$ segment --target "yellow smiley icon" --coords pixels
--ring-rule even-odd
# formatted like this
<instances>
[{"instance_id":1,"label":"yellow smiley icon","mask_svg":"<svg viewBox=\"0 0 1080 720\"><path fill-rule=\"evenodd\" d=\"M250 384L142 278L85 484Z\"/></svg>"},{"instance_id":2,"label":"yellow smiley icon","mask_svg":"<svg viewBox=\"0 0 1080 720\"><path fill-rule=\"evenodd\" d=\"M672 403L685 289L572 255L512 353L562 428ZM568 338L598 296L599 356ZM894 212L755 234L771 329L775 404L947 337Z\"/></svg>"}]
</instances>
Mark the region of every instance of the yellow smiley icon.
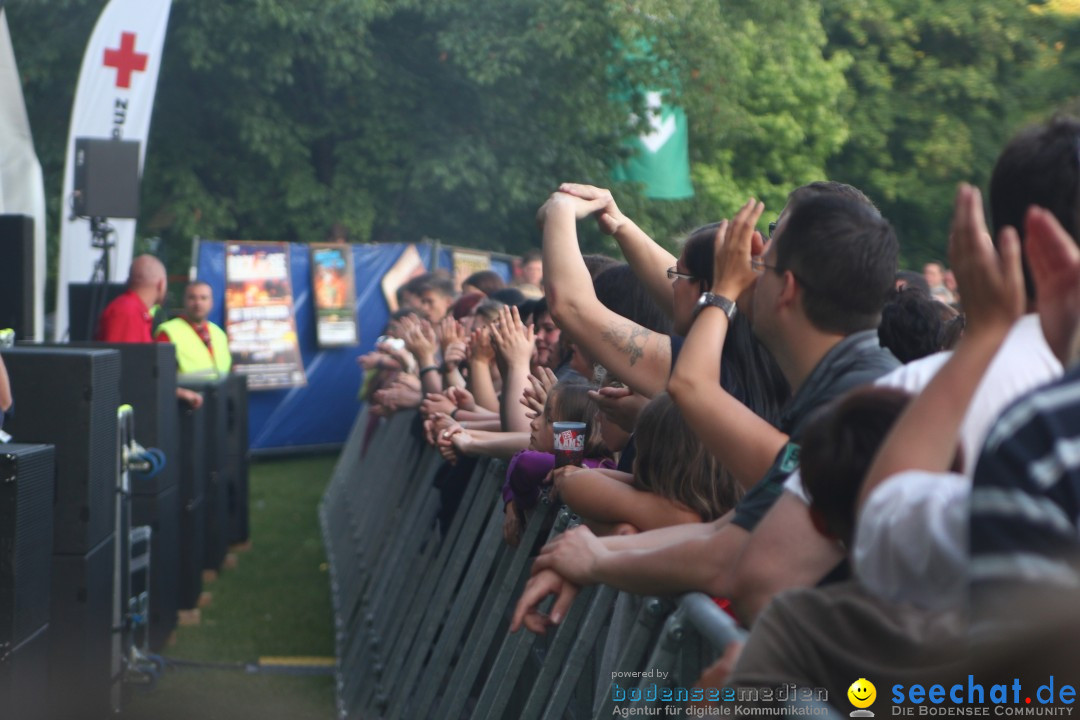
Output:
<instances>
[{"instance_id":1,"label":"yellow smiley icon","mask_svg":"<svg viewBox=\"0 0 1080 720\"><path fill-rule=\"evenodd\" d=\"M864 678L860 678L849 687L847 694L851 704L857 708L864 709L872 705L876 698L876 688L872 683Z\"/></svg>"}]
</instances>

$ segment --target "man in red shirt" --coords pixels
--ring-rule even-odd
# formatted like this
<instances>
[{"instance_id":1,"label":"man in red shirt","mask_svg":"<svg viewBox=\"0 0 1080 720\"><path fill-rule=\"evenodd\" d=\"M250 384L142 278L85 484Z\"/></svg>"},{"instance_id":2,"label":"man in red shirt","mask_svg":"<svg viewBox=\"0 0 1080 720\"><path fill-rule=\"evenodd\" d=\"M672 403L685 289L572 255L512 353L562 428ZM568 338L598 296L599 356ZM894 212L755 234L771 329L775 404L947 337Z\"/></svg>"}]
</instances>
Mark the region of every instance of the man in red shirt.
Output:
<instances>
[{"instance_id":1,"label":"man in red shirt","mask_svg":"<svg viewBox=\"0 0 1080 720\"><path fill-rule=\"evenodd\" d=\"M163 302L166 296L167 278L164 265L153 255L141 255L132 262L126 291L107 306L99 319L95 341L119 343L129 342L133 343L152 342L152 319L151 308Z\"/></svg>"},{"instance_id":2,"label":"man in red shirt","mask_svg":"<svg viewBox=\"0 0 1080 720\"><path fill-rule=\"evenodd\" d=\"M110 303L99 318L95 340L114 343L153 343L152 330L153 318L151 309L165 301L167 288L167 277L165 267L154 255L144 254L135 258L131 264L126 291ZM186 388L177 387L177 397L196 409L202 405L202 395Z\"/></svg>"}]
</instances>

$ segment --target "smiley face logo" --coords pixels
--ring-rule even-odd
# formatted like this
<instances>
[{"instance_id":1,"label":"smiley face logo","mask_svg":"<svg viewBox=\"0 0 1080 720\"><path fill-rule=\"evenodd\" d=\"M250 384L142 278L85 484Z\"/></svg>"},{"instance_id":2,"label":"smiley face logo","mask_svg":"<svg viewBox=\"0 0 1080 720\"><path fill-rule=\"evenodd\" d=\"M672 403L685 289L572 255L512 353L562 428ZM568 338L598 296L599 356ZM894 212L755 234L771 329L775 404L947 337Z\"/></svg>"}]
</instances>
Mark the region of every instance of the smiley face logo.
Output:
<instances>
[{"instance_id":1,"label":"smiley face logo","mask_svg":"<svg viewBox=\"0 0 1080 720\"><path fill-rule=\"evenodd\" d=\"M873 713L865 709L872 705L876 699L876 688L872 683L864 678L860 678L849 687L847 694L849 700L853 706L859 709L849 714L852 717L873 717Z\"/></svg>"}]
</instances>

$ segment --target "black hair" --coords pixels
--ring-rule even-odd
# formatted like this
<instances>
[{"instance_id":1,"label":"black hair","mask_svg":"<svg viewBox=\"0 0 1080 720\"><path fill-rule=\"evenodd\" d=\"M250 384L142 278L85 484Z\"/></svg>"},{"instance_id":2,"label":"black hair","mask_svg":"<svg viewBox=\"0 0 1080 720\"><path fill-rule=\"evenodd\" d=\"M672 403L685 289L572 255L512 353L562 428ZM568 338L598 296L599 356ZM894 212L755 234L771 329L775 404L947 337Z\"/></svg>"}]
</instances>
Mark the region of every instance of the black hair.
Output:
<instances>
[{"instance_id":1,"label":"black hair","mask_svg":"<svg viewBox=\"0 0 1080 720\"><path fill-rule=\"evenodd\" d=\"M909 394L898 389L882 387L863 387L847 393L817 412L803 431L800 455L800 474L811 503L811 511L819 516L830 533L851 548L856 522L856 504L863 481L882 442L911 399Z\"/></svg>"},{"instance_id":2,"label":"black hair","mask_svg":"<svg viewBox=\"0 0 1080 720\"><path fill-rule=\"evenodd\" d=\"M699 284L701 292L706 292L713 284L714 267L715 237L721 223L715 222L700 227L690 232L683 245L682 256L683 264L689 273Z\"/></svg>"},{"instance_id":3,"label":"black hair","mask_svg":"<svg viewBox=\"0 0 1080 720\"><path fill-rule=\"evenodd\" d=\"M585 254L582 257L590 276L594 279L603 271L619 263L620 262L608 256L600 254Z\"/></svg>"},{"instance_id":4,"label":"black hair","mask_svg":"<svg viewBox=\"0 0 1080 720\"><path fill-rule=\"evenodd\" d=\"M505 283L500 275L494 271L490 270L483 270L474 273L465 279L462 284L472 286L484 294L489 296L493 293L505 287Z\"/></svg>"},{"instance_id":5,"label":"black hair","mask_svg":"<svg viewBox=\"0 0 1080 720\"><path fill-rule=\"evenodd\" d=\"M507 305L520 305L526 300L525 296L517 288L509 287L504 287L488 294L489 298L497 300Z\"/></svg>"},{"instance_id":6,"label":"black hair","mask_svg":"<svg viewBox=\"0 0 1080 720\"><path fill-rule=\"evenodd\" d=\"M521 256L521 265L536 261L542 261L542 251L538 249L530 249Z\"/></svg>"},{"instance_id":7,"label":"black hair","mask_svg":"<svg viewBox=\"0 0 1080 720\"><path fill-rule=\"evenodd\" d=\"M649 294L645 286L626 263L620 263L607 268L594 278L594 288L597 298L607 309L652 331L664 334L670 334L672 330L671 320Z\"/></svg>"},{"instance_id":8,"label":"black hair","mask_svg":"<svg viewBox=\"0 0 1080 720\"><path fill-rule=\"evenodd\" d=\"M755 336L747 316L736 312L724 345L725 371L721 375L721 383L726 390L761 417L774 425L778 423L781 409L790 397L790 386L772 355ZM720 222L700 226L690 233L683 247L683 263L687 270L699 283L702 292L708 290L713 284L715 241Z\"/></svg>"},{"instance_id":9,"label":"black hair","mask_svg":"<svg viewBox=\"0 0 1080 720\"><path fill-rule=\"evenodd\" d=\"M863 205L875 215L881 218L881 212L865 193L853 186L835 181L814 181L795 189L788 195L788 203L789 207L811 198L824 196L846 198Z\"/></svg>"},{"instance_id":10,"label":"black hair","mask_svg":"<svg viewBox=\"0 0 1080 720\"><path fill-rule=\"evenodd\" d=\"M1047 122L1024 129L1008 143L998 158L990 180L990 211L995 243L1002 228L1012 225L1023 238L1025 216L1030 206L1037 205L1051 212L1069 235L1076 240L1080 226L1080 119L1060 115ZM1034 298L1034 286L1026 260L1023 265L1028 299Z\"/></svg>"},{"instance_id":11,"label":"black hair","mask_svg":"<svg viewBox=\"0 0 1080 720\"><path fill-rule=\"evenodd\" d=\"M943 304L917 289L905 289L895 294L884 306L878 331L878 335L881 346L887 348L904 364L942 350L944 324L939 306Z\"/></svg>"},{"instance_id":12,"label":"black hair","mask_svg":"<svg viewBox=\"0 0 1080 720\"><path fill-rule=\"evenodd\" d=\"M902 283L902 289L908 291L918 291L930 296L930 287L924 275L916 271L908 270L898 270L895 279L896 284ZM894 295L900 292L894 285Z\"/></svg>"},{"instance_id":13,"label":"black hair","mask_svg":"<svg viewBox=\"0 0 1080 720\"><path fill-rule=\"evenodd\" d=\"M811 323L820 331L845 335L878 327L885 298L893 287L897 268L898 242L892 226L864 202L841 194L814 194L790 202L784 231L777 236L776 272L791 271L804 291L802 307Z\"/></svg>"}]
</instances>

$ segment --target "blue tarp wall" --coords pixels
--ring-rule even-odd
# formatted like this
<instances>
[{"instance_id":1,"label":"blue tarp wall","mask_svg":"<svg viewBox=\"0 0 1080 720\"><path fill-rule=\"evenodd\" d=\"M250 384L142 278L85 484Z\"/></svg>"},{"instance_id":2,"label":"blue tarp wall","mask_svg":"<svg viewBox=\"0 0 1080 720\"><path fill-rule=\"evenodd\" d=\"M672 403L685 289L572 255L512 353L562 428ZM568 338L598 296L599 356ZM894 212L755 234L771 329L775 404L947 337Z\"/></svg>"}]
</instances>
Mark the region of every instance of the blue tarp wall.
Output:
<instances>
[{"instance_id":1,"label":"blue tarp wall","mask_svg":"<svg viewBox=\"0 0 1080 720\"><path fill-rule=\"evenodd\" d=\"M306 387L251 392L249 407L249 441L253 453L343 444L361 405L357 399L362 372L356 362L357 356L371 351L388 320L389 312L380 284L382 278L407 248L408 244L352 245L357 296L355 306L360 341L358 345L319 350L316 340L315 319L311 300L310 245L290 242L290 269L299 344L307 379ZM197 277L212 287L215 307L209 319L224 328L225 241L200 241L196 263ZM508 281L513 271L507 257L492 256L492 268ZM452 249L439 248L437 268L452 268ZM421 258L429 268L433 247L427 244L415 244Z\"/></svg>"}]
</instances>

